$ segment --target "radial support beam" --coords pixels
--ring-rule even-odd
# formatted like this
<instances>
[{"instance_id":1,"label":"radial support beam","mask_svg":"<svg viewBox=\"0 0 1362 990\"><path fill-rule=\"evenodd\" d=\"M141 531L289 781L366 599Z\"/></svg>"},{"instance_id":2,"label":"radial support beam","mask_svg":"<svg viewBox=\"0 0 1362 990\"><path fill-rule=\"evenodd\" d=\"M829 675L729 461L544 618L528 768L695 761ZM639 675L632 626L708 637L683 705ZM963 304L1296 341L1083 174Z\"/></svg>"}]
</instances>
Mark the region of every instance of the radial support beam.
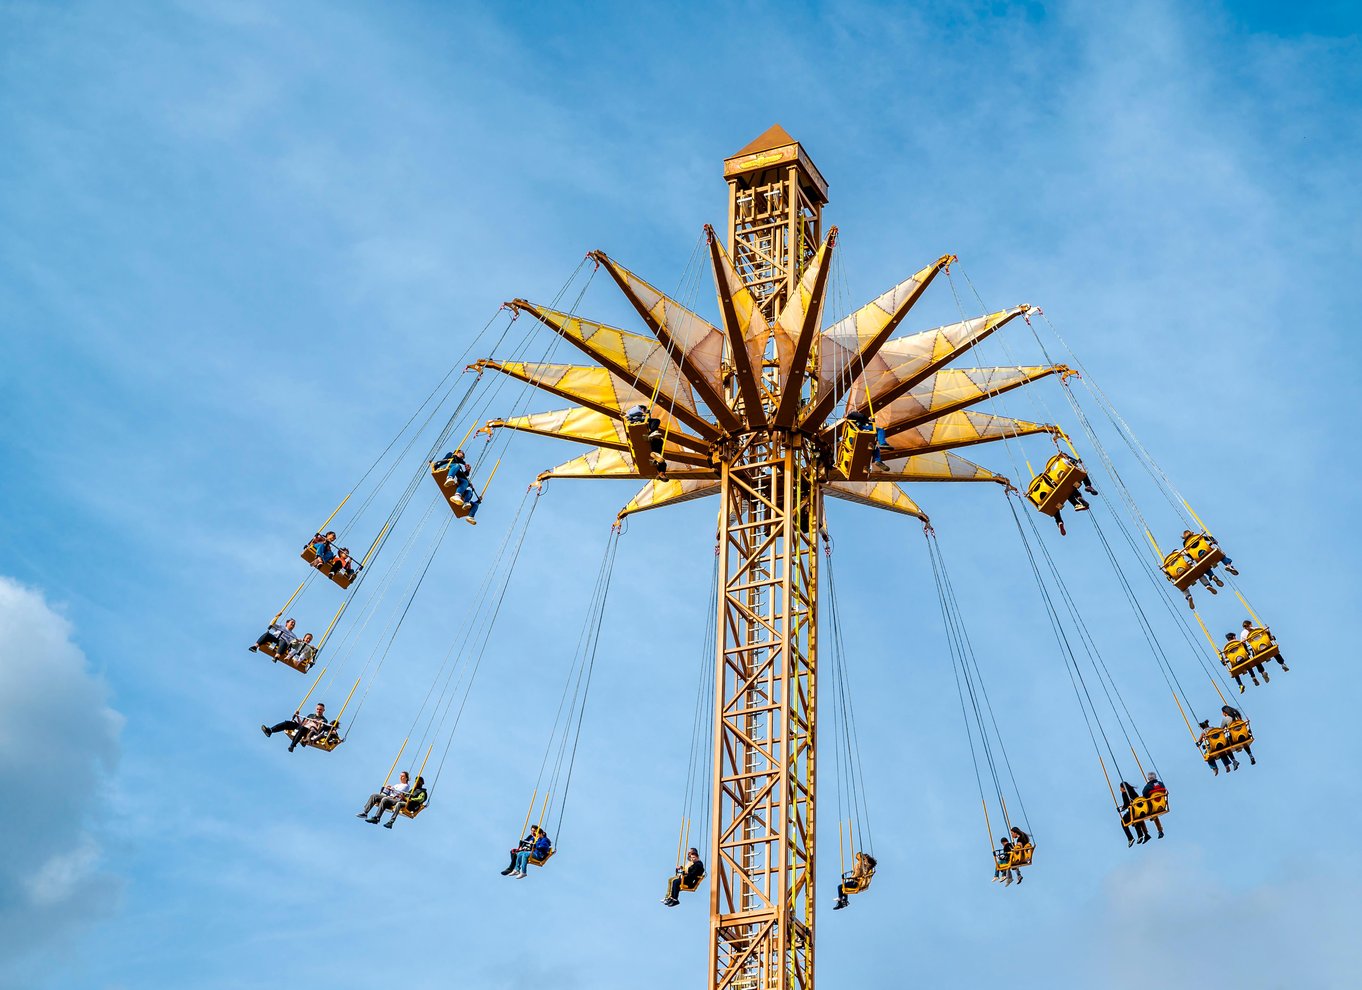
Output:
<instances>
[{"instance_id":1,"label":"radial support beam","mask_svg":"<svg viewBox=\"0 0 1362 990\"><path fill-rule=\"evenodd\" d=\"M748 439L721 471L723 535L720 546L716 704L710 889L711 947L708 985L715 990L801 990L812 986L814 905L817 534L821 509L816 465L807 459L807 449L784 446L778 434L764 433Z\"/></svg>"}]
</instances>

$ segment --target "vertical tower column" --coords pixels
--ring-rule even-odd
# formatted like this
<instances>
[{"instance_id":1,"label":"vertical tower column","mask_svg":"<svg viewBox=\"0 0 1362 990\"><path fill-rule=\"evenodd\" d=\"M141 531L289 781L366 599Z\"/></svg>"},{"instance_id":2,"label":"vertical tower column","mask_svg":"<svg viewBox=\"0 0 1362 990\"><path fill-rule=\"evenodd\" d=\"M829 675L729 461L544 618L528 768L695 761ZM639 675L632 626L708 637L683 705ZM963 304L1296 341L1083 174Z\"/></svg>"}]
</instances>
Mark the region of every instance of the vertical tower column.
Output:
<instances>
[{"instance_id":1,"label":"vertical tower column","mask_svg":"<svg viewBox=\"0 0 1362 990\"><path fill-rule=\"evenodd\" d=\"M718 614L713 821L710 855L711 947L708 985L715 990L812 990L813 974L817 535L821 508L816 469L799 439L784 433L761 432L734 439L735 449L722 468L720 570L722 585Z\"/></svg>"},{"instance_id":2,"label":"vertical tower column","mask_svg":"<svg viewBox=\"0 0 1362 990\"><path fill-rule=\"evenodd\" d=\"M770 322L774 320L789 297L799 277L821 244L821 211L827 200L827 184L800 144L776 124L725 162L725 177L729 186L729 252L736 270Z\"/></svg>"}]
</instances>

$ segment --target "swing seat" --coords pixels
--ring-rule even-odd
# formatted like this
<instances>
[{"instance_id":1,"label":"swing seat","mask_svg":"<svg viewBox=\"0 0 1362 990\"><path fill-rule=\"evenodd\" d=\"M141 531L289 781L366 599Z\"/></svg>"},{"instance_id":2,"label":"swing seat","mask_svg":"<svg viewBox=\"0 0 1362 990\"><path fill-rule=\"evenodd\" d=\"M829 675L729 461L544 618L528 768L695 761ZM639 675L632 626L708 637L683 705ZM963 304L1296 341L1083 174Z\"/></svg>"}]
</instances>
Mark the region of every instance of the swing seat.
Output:
<instances>
[{"instance_id":1,"label":"swing seat","mask_svg":"<svg viewBox=\"0 0 1362 990\"><path fill-rule=\"evenodd\" d=\"M1243 719L1232 722L1230 726L1213 728L1208 730L1203 752L1203 759L1209 763L1223 756L1232 754L1252 744L1253 738L1248 720Z\"/></svg>"},{"instance_id":2,"label":"swing seat","mask_svg":"<svg viewBox=\"0 0 1362 990\"><path fill-rule=\"evenodd\" d=\"M461 519L467 519L473 508L457 496L454 484L449 477L449 468L436 468L436 462L430 462L431 474L439 486L441 491L450 507L456 516Z\"/></svg>"},{"instance_id":3,"label":"swing seat","mask_svg":"<svg viewBox=\"0 0 1362 990\"><path fill-rule=\"evenodd\" d=\"M1163 569L1166 575L1179 591L1186 591L1224 559L1224 552L1216 545L1210 542L1208 534L1203 532L1186 540L1183 548L1170 553L1164 558Z\"/></svg>"},{"instance_id":4,"label":"swing seat","mask_svg":"<svg viewBox=\"0 0 1362 990\"><path fill-rule=\"evenodd\" d=\"M316 748L327 752L334 751L344 740L339 736L337 726L333 723L326 723L326 734L318 738L305 739L299 744L305 747ZM299 730L287 730L287 734L292 741L297 735ZM311 720L305 720L305 725L311 726L318 724ZM312 736L312 732L308 732L308 736Z\"/></svg>"},{"instance_id":5,"label":"swing seat","mask_svg":"<svg viewBox=\"0 0 1362 990\"><path fill-rule=\"evenodd\" d=\"M356 577L356 572L343 572L336 569L336 563L334 559L329 562L325 562L316 568L329 579L343 589L347 589ZM312 544L307 544L300 555L309 565L314 565L318 559L318 555Z\"/></svg>"},{"instance_id":6,"label":"swing seat","mask_svg":"<svg viewBox=\"0 0 1362 990\"><path fill-rule=\"evenodd\" d=\"M413 806L404 800L399 805L398 809L401 815L407 818L414 819L428 806L428 799Z\"/></svg>"},{"instance_id":7,"label":"swing seat","mask_svg":"<svg viewBox=\"0 0 1362 990\"><path fill-rule=\"evenodd\" d=\"M1008 858L1007 868L1015 869L1024 866L1028 866L1032 864L1034 852L1034 842L1014 846Z\"/></svg>"},{"instance_id":8,"label":"swing seat","mask_svg":"<svg viewBox=\"0 0 1362 990\"><path fill-rule=\"evenodd\" d=\"M679 890L687 892L693 892L698 889L705 877L703 873L698 877L693 880L687 877L683 872L680 876ZM667 889L670 890L671 882L677 878L675 874L667 879Z\"/></svg>"},{"instance_id":9,"label":"swing seat","mask_svg":"<svg viewBox=\"0 0 1362 990\"><path fill-rule=\"evenodd\" d=\"M866 430L847 420L842 420L837 426L836 456L833 471L840 477L847 480L866 480L868 473L877 439L877 434L874 429Z\"/></svg>"},{"instance_id":10,"label":"swing seat","mask_svg":"<svg viewBox=\"0 0 1362 990\"><path fill-rule=\"evenodd\" d=\"M1137 797L1132 800L1128 809L1122 812L1122 821L1124 825L1130 826L1140 822L1159 817L1169 811L1168 791L1158 791L1147 797Z\"/></svg>"},{"instance_id":11,"label":"swing seat","mask_svg":"<svg viewBox=\"0 0 1362 990\"><path fill-rule=\"evenodd\" d=\"M1278 656L1276 641L1270 640L1269 644L1260 655L1252 651L1252 635L1249 643L1238 641L1229 642L1221 652L1222 661L1226 666L1232 676L1239 676Z\"/></svg>"},{"instance_id":12,"label":"swing seat","mask_svg":"<svg viewBox=\"0 0 1362 990\"><path fill-rule=\"evenodd\" d=\"M1070 496L1077 492L1087 475L1085 470L1060 454L1055 454L1048 461L1042 472L1033 478L1027 489L1027 497L1040 512L1052 516L1057 514Z\"/></svg>"},{"instance_id":13,"label":"swing seat","mask_svg":"<svg viewBox=\"0 0 1362 990\"><path fill-rule=\"evenodd\" d=\"M258 652L269 657L276 662L282 663L301 673L307 673L315 663L315 659L305 661L293 655L283 656L278 653L276 645L272 643L258 645Z\"/></svg>"},{"instance_id":14,"label":"swing seat","mask_svg":"<svg viewBox=\"0 0 1362 990\"><path fill-rule=\"evenodd\" d=\"M533 853L528 857L528 863L538 867L542 867L553 857L556 852L556 847L551 847L541 858Z\"/></svg>"},{"instance_id":15,"label":"swing seat","mask_svg":"<svg viewBox=\"0 0 1362 990\"><path fill-rule=\"evenodd\" d=\"M1279 645L1267 627L1259 627L1251 630L1247 642L1247 646L1252 655L1255 662L1260 663L1275 659L1279 656Z\"/></svg>"},{"instance_id":16,"label":"swing seat","mask_svg":"<svg viewBox=\"0 0 1362 990\"><path fill-rule=\"evenodd\" d=\"M647 422L637 423L626 421L626 433L630 448L630 453L638 474L643 477L654 478L659 474L657 462L653 459L656 455L652 449L652 442L648 436L651 431Z\"/></svg>"},{"instance_id":17,"label":"swing seat","mask_svg":"<svg viewBox=\"0 0 1362 990\"><path fill-rule=\"evenodd\" d=\"M869 888L875 872L875 868L871 868L868 872L857 874L853 872L844 873L842 879L842 889L845 894L853 894L862 892Z\"/></svg>"}]
</instances>

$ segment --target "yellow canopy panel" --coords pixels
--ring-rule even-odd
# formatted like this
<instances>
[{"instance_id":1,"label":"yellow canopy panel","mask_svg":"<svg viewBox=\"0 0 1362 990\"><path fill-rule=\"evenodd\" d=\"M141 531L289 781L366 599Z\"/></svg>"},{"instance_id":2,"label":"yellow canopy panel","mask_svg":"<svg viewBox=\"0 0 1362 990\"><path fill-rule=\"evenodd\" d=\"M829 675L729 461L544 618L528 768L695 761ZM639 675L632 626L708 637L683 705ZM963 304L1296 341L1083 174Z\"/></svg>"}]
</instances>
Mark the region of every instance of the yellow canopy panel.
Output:
<instances>
[{"instance_id":1,"label":"yellow canopy panel","mask_svg":"<svg viewBox=\"0 0 1362 990\"><path fill-rule=\"evenodd\" d=\"M718 493L720 489L720 482L716 480L688 479L669 479L668 481L654 480L645 485L619 513L618 519L631 514L706 497Z\"/></svg>"},{"instance_id":2,"label":"yellow canopy panel","mask_svg":"<svg viewBox=\"0 0 1362 990\"><path fill-rule=\"evenodd\" d=\"M877 409L908 390L984 339L998 328L1026 311L1027 307L1016 308L917 333L886 342L853 384L850 391L849 406L852 411L865 411L871 406Z\"/></svg>"},{"instance_id":3,"label":"yellow canopy panel","mask_svg":"<svg viewBox=\"0 0 1362 990\"><path fill-rule=\"evenodd\" d=\"M731 259L711 227L706 227L719 305L728 338L729 351L747 409L760 409L760 392L757 384L770 331L769 323L753 295L735 269Z\"/></svg>"},{"instance_id":4,"label":"yellow canopy panel","mask_svg":"<svg viewBox=\"0 0 1362 990\"><path fill-rule=\"evenodd\" d=\"M917 505L896 483L889 481L857 482L834 481L824 484L824 491L829 496L856 503L913 516L925 522L929 519Z\"/></svg>"},{"instance_id":5,"label":"yellow canopy panel","mask_svg":"<svg viewBox=\"0 0 1362 990\"><path fill-rule=\"evenodd\" d=\"M922 482L993 482L1005 485L1010 484L1009 479L948 451L938 451L900 458L885 464L890 470L883 480Z\"/></svg>"},{"instance_id":6,"label":"yellow canopy panel","mask_svg":"<svg viewBox=\"0 0 1362 990\"><path fill-rule=\"evenodd\" d=\"M976 412L962 411L948 414L917 427L898 433L884 457L885 463L893 468L895 459L904 456L948 449L1039 433L1059 434L1059 427Z\"/></svg>"},{"instance_id":7,"label":"yellow canopy panel","mask_svg":"<svg viewBox=\"0 0 1362 990\"><path fill-rule=\"evenodd\" d=\"M603 447L594 449L576 458L541 473L537 479L602 477L607 478L641 478L632 457L624 451ZM685 466L668 472L669 476L674 476L679 479L688 478L717 479L718 473L712 468L701 469Z\"/></svg>"},{"instance_id":8,"label":"yellow canopy panel","mask_svg":"<svg viewBox=\"0 0 1362 990\"><path fill-rule=\"evenodd\" d=\"M897 285L860 309L823 331L818 342L818 400L803 414L802 423L821 423L853 380L860 374L866 361L882 347L936 275L953 257L948 254Z\"/></svg>"},{"instance_id":9,"label":"yellow canopy panel","mask_svg":"<svg viewBox=\"0 0 1362 990\"><path fill-rule=\"evenodd\" d=\"M935 373L884 406L876 406L874 422L891 435L952 412L967 408L985 399L1011 390L1059 371L1063 367L1024 366L1014 367L959 369L944 369Z\"/></svg>"}]
</instances>

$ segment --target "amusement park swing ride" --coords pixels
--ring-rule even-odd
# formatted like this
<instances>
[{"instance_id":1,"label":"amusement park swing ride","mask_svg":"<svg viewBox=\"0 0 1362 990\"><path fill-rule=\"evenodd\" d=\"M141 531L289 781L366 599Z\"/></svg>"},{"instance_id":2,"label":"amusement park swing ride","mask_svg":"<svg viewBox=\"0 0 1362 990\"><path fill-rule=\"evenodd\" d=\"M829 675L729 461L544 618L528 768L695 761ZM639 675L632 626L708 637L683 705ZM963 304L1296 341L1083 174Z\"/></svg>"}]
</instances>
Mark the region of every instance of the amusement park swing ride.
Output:
<instances>
[{"instance_id":1,"label":"amusement park swing ride","mask_svg":"<svg viewBox=\"0 0 1362 990\"><path fill-rule=\"evenodd\" d=\"M715 621L699 682L676 876L666 903L685 890L709 905L708 987L714 990L809 990L814 982L819 710L833 740L842 877L836 907L873 886L875 868L825 513L829 497L916 518L923 526L990 840L996 815L1007 832L988 864L996 880L1010 884L1032 865L1037 849L936 533L905 485L971 482L996 485L1005 498L1128 844L1145 843L1173 807L1143 741L1036 521L1048 515L1064 535L1063 509L1087 514L1202 761L1217 773L1253 759L1251 724L1229 699L1285 663L1276 640L1239 588L1233 563L1039 309L1024 304L969 317L954 290L955 256L945 253L858 309L828 320L839 232L822 224L829 186L802 146L776 125L724 162L729 202L724 236L707 226L691 267L711 269L719 319L712 323L601 251L591 251L577 271L604 272L636 313L642 333L595 322L576 312L586 288L563 307L577 273L549 305L515 298L483 330L505 323L488 356L467 365L474 383L460 390L459 360L302 551L310 571L253 649L304 674L322 665L298 711L321 686L351 687L340 711L283 722L294 745L333 752L347 740L449 526L475 518L513 434L530 433L587 445L587 452L539 475L525 494L390 768L381 806L412 819L429 807L543 488L549 479L639 479L644 485L620 511L601 563L554 726L508 874L545 866L555 853L621 528L631 515L714 496L719 537L710 599ZM1059 426L1001 415L999 397L1053 378L1079 425L1090 464ZM280 621L321 577L341 590L340 603L315 646ZM982 341L1025 326L1045 361L992 367L958 366ZM1168 503L1152 521L1136 503L1094 421L1100 417ZM358 560L339 546L403 465L413 470L395 504ZM906 330L913 306L939 280L950 281L961 320L931 329ZM1192 595L1223 591L1237 599L1248 618L1217 644ZM997 474L956 452L987 444L1006 451L1012 475ZM1177 650L1162 644L1143 602L1163 609L1185 640ZM390 781L408 746L420 761L413 786ZM396 538L414 499L439 488L405 538ZM542 391L569 404L557 412L527 413L528 398ZM1191 698L1219 697L1223 719L1200 718ZM1035 471L1022 439L1051 443L1053 451ZM1183 534L1165 551L1153 534L1175 516ZM553 362L562 341L586 357L586 364ZM693 826L703 862L685 863ZM380 623L367 657L359 646L374 619ZM477 433L487 439L472 456L461 449ZM427 448L420 438L452 406ZM1140 561L1133 574L1120 564L1117 551ZM1136 786L1124 781L1122 762L1138 771Z\"/></svg>"}]
</instances>

